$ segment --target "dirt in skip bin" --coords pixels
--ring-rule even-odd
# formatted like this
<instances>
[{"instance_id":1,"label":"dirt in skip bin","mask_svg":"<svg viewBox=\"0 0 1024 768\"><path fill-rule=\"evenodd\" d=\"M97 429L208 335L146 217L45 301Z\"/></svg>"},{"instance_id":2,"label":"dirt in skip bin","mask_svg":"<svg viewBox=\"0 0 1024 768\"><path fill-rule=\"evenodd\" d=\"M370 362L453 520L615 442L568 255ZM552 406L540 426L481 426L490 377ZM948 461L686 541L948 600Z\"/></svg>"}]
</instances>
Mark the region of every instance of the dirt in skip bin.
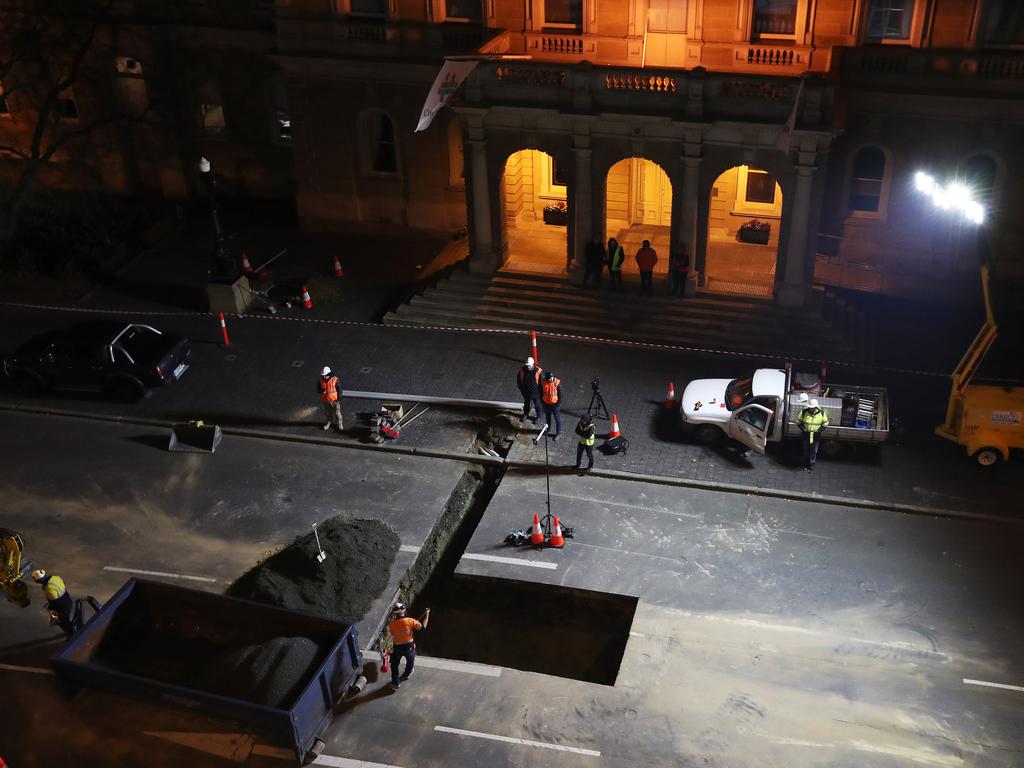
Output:
<instances>
[{"instance_id":1,"label":"dirt in skip bin","mask_svg":"<svg viewBox=\"0 0 1024 768\"><path fill-rule=\"evenodd\" d=\"M373 519L357 519L335 516L317 525L320 542L327 556L323 563L317 563L317 543L312 531L297 538L289 545L237 579L227 591L229 595L281 607L301 610L354 624L363 618L374 600L383 592L389 580L390 571L400 545L399 533L385 522Z\"/></svg>"},{"instance_id":2,"label":"dirt in skip bin","mask_svg":"<svg viewBox=\"0 0 1024 768\"><path fill-rule=\"evenodd\" d=\"M323 656L319 644L306 637L275 637L263 643L231 649L217 656L198 673L198 687L214 693L280 709L289 709Z\"/></svg>"}]
</instances>

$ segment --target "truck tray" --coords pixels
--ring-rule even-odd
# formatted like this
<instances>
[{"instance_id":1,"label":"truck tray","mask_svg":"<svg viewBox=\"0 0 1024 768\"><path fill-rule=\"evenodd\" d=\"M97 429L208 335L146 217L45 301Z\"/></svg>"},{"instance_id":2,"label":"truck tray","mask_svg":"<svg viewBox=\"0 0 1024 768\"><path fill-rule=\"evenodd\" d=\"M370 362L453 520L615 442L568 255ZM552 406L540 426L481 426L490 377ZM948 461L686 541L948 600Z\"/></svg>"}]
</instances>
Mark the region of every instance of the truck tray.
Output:
<instances>
[{"instance_id":1,"label":"truck tray","mask_svg":"<svg viewBox=\"0 0 1024 768\"><path fill-rule=\"evenodd\" d=\"M155 696L174 706L197 705L201 710L250 724L272 738L290 745L301 765L333 715L334 707L361 673L362 659L355 628L340 622L216 594L135 578L129 580L51 661L59 675L79 683L151 699Z\"/></svg>"}]
</instances>

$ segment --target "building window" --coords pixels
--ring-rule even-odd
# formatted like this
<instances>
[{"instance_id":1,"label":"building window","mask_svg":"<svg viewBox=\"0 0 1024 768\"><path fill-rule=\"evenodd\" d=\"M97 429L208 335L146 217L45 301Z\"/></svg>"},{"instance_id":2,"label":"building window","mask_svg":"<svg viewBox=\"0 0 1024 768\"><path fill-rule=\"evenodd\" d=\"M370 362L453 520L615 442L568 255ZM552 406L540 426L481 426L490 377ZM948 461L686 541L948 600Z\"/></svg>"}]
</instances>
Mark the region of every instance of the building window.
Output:
<instances>
[{"instance_id":1,"label":"building window","mask_svg":"<svg viewBox=\"0 0 1024 768\"><path fill-rule=\"evenodd\" d=\"M445 19L450 20L478 22L482 19L482 10L480 0L444 0Z\"/></svg>"},{"instance_id":2,"label":"building window","mask_svg":"<svg viewBox=\"0 0 1024 768\"><path fill-rule=\"evenodd\" d=\"M76 121L80 118L76 100L73 93L68 88L62 95L58 97L54 106L54 116L56 120L72 121Z\"/></svg>"},{"instance_id":3,"label":"building window","mask_svg":"<svg viewBox=\"0 0 1024 768\"><path fill-rule=\"evenodd\" d=\"M867 25L867 36L869 40L910 40L914 10L914 0L872 0Z\"/></svg>"},{"instance_id":4,"label":"building window","mask_svg":"<svg viewBox=\"0 0 1024 768\"><path fill-rule=\"evenodd\" d=\"M380 17L387 17L387 10L388 0L349 0L349 13L354 15Z\"/></svg>"},{"instance_id":5,"label":"building window","mask_svg":"<svg viewBox=\"0 0 1024 768\"><path fill-rule=\"evenodd\" d=\"M544 0L544 24L563 25L581 27L583 15L583 0Z\"/></svg>"},{"instance_id":6,"label":"building window","mask_svg":"<svg viewBox=\"0 0 1024 768\"><path fill-rule=\"evenodd\" d=\"M848 207L851 212L874 213L880 212L883 187L886 169L886 158L883 151L876 147L862 147L854 157L850 186Z\"/></svg>"},{"instance_id":7,"label":"building window","mask_svg":"<svg viewBox=\"0 0 1024 768\"><path fill-rule=\"evenodd\" d=\"M398 173L397 147L393 121L385 112L376 111L369 114L365 124L366 128L366 139L370 157L369 171L379 174L394 175Z\"/></svg>"},{"instance_id":8,"label":"building window","mask_svg":"<svg viewBox=\"0 0 1024 768\"><path fill-rule=\"evenodd\" d=\"M648 14L648 30L654 32L686 33L687 9L687 0L650 0Z\"/></svg>"},{"instance_id":9,"label":"building window","mask_svg":"<svg viewBox=\"0 0 1024 768\"><path fill-rule=\"evenodd\" d=\"M225 121L224 117L223 106L219 104L202 103L200 106L202 130L204 134L214 136L223 134L225 127Z\"/></svg>"},{"instance_id":10,"label":"building window","mask_svg":"<svg viewBox=\"0 0 1024 768\"><path fill-rule=\"evenodd\" d=\"M756 0L752 28L754 37L766 37L781 36L792 37L796 35L797 27L798 0Z\"/></svg>"},{"instance_id":11,"label":"building window","mask_svg":"<svg viewBox=\"0 0 1024 768\"><path fill-rule=\"evenodd\" d=\"M747 202L770 205L774 205L776 182L775 177L764 171L748 169L746 177L746 186L745 197Z\"/></svg>"},{"instance_id":12,"label":"building window","mask_svg":"<svg viewBox=\"0 0 1024 768\"><path fill-rule=\"evenodd\" d=\"M1017 0L986 0L983 5L981 21L978 37L980 42L988 45L1005 46L1024 45L1024 4Z\"/></svg>"}]
</instances>

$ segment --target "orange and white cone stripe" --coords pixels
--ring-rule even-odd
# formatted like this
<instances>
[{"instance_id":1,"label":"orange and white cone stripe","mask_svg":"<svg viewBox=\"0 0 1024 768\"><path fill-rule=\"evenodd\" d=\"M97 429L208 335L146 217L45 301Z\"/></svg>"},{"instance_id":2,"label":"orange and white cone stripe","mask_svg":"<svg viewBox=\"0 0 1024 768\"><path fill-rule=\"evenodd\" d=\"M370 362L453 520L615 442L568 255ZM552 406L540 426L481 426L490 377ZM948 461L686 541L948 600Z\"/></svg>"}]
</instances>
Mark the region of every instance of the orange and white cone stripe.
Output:
<instances>
[{"instance_id":1,"label":"orange and white cone stripe","mask_svg":"<svg viewBox=\"0 0 1024 768\"><path fill-rule=\"evenodd\" d=\"M249 273L253 272L252 267L245 252L243 252L241 256L241 260L242 268L244 273Z\"/></svg>"},{"instance_id":2,"label":"orange and white cone stripe","mask_svg":"<svg viewBox=\"0 0 1024 768\"><path fill-rule=\"evenodd\" d=\"M343 277L344 273L338 257L335 255L333 258L333 267L335 276L339 278Z\"/></svg>"},{"instance_id":3,"label":"orange and white cone stripe","mask_svg":"<svg viewBox=\"0 0 1024 768\"><path fill-rule=\"evenodd\" d=\"M539 517L539 515L535 513L533 521L531 536L531 544L539 545L544 543L544 534L541 528Z\"/></svg>"},{"instance_id":4,"label":"orange and white cone stripe","mask_svg":"<svg viewBox=\"0 0 1024 768\"><path fill-rule=\"evenodd\" d=\"M553 530L549 542L550 546L557 548L563 547L565 542L564 538L558 517L554 515L553 522Z\"/></svg>"},{"instance_id":5,"label":"orange and white cone stripe","mask_svg":"<svg viewBox=\"0 0 1024 768\"><path fill-rule=\"evenodd\" d=\"M302 292L303 305L305 309L312 309L313 305L307 286L303 286L303 294Z\"/></svg>"},{"instance_id":6,"label":"orange and white cone stripe","mask_svg":"<svg viewBox=\"0 0 1024 768\"><path fill-rule=\"evenodd\" d=\"M668 389L665 402L665 407L671 409L677 407L674 384L671 380L668 384Z\"/></svg>"},{"instance_id":7,"label":"orange and white cone stripe","mask_svg":"<svg viewBox=\"0 0 1024 768\"><path fill-rule=\"evenodd\" d=\"M617 414L613 413L612 416L612 421L611 430L608 436L609 440L614 438L621 437L621 435Z\"/></svg>"}]
</instances>

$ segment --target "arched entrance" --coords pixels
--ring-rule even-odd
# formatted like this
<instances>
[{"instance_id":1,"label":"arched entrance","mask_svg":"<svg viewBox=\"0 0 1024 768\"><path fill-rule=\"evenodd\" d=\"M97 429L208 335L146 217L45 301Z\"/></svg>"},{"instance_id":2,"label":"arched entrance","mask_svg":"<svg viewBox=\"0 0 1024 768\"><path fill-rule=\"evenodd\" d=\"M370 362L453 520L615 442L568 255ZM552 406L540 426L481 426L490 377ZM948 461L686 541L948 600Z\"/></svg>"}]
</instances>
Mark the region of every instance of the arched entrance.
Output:
<instances>
[{"instance_id":1,"label":"arched entrance","mask_svg":"<svg viewBox=\"0 0 1024 768\"><path fill-rule=\"evenodd\" d=\"M774 283L782 212L782 190L774 176L766 171L743 165L728 169L718 176L711 190L705 270L706 275L705 290L721 293L731 293L771 297Z\"/></svg>"},{"instance_id":2,"label":"arched entrance","mask_svg":"<svg viewBox=\"0 0 1024 768\"><path fill-rule=\"evenodd\" d=\"M524 149L511 154L506 161L502 174L501 194L507 258L502 269L508 271L559 274L566 272L569 213L566 180L561 169L552 156L540 150Z\"/></svg>"},{"instance_id":3,"label":"arched entrance","mask_svg":"<svg viewBox=\"0 0 1024 768\"><path fill-rule=\"evenodd\" d=\"M609 168L605 183L606 238L615 237L622 246L626 255L625 271L636 272L636 265L632 258L644 240L648 240L660 256L654 272L666 274L671 240L672 186L667 173L657 164L644 158L625 158Z\"/></svg>"}]
</instances>

